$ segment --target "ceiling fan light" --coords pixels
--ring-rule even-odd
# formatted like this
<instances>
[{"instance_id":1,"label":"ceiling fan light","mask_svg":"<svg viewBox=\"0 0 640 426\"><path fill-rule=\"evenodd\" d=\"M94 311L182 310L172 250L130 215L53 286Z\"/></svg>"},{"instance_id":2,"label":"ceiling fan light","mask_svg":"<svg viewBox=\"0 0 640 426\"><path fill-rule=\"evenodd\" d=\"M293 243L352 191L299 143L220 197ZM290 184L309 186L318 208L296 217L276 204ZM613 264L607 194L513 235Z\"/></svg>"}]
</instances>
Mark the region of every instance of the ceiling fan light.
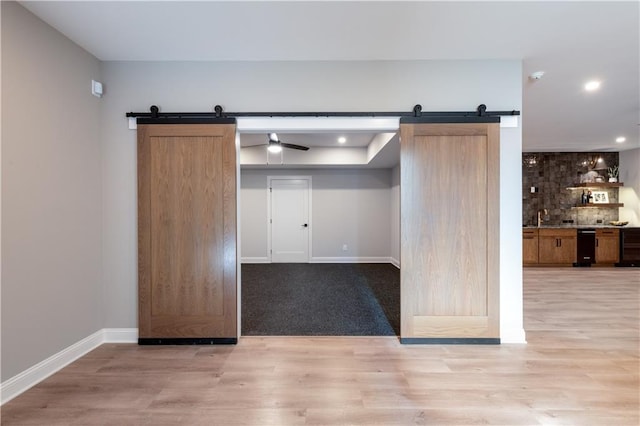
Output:
<instances>
[{"instance_id":1,"label":"ceiling fan light","mask_svg":"<svg viewBox=\"0 0 640 426\"><path fill-rule=\"evenodd\" d=\"M282 146L278 143L269 142L268 151L272 153L280 153L282 150Z\"/></svg>"}]
</instances>

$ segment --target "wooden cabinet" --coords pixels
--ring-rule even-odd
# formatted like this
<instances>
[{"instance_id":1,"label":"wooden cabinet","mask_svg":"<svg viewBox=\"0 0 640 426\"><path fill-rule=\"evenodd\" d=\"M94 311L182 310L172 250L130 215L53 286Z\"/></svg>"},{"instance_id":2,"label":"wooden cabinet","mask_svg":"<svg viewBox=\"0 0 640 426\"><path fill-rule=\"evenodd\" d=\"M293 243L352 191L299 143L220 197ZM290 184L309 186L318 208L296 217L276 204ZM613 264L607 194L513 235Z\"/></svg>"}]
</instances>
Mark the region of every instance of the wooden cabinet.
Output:
<instances>
[{"instance_id":1,"label":"wooden cabinet","mask_svg":"<svg viewBox=\"0 0 640 426\"><path fill-rule=\"evenodd\" d=\"M572 264L576 261L577 253L577 233L576 229L562 229L551 228L547 229L539 229L538 259L540 264Z\"/></svg>"},{"instance_id":2,"label":"wooden cabinet","mask_svg":"<svg viewBox=\"0 0 640 426\"><path fill-rule=\"evenodd\" d=\"M620 232L619 229L596 229L596 246L595 263L600 264L615 263L619 262L619 245Z\"/></svg>"},{"instance_id":3,"label":"wooden cabinet","mask_svg":"<svg viewBox=\"0 0 640 426\"><path fill-rule=\"evenodd\" d=\"M538 229L523 229L523 264L526 265L538 264L539 260L538 251Z\"/></svg>"},{"instance_id":4,"label":"wooden cabinet","mask_svg":"<svg viewBox=\"0 0 640 426\"><path fill-rule=\"evenodd\" d=\"M554 228L524 228L523 233L523 266L542 265L571 265L577 261L577 232L575 228L570 229ZM611 265L620 262L620 230L615 228L596 229L595 254L595 264Z\"/></svg>"}]
</instances>

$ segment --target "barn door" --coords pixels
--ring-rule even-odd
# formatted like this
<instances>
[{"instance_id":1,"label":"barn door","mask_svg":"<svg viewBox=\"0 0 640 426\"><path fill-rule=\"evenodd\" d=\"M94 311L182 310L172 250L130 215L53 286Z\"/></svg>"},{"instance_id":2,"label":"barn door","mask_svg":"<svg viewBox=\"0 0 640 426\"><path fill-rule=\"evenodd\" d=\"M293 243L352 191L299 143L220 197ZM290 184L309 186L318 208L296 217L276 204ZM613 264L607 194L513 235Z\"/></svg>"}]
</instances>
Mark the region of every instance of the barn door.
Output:
<instances>
[{"instance_id":1,"label":"barn door","mask_svg":"<svg viewBox=\"0 0 640 426\"><path fill-rule=\"evenodd\" d=\"M499 343L499 123L420 124L401 122L401 342L406 343Z\"/></svg>"},{"instance_id":2,"label":"barn door","mask_svg":"<svg viewBox=\"0 0 640 426\"><path fill-rule=\"evenodd\" d=\"M236 165L235 124L138 124L138 244L139 316L139 344L200 343L237 343L236 242Z\"/></svg>"}]
</instances>

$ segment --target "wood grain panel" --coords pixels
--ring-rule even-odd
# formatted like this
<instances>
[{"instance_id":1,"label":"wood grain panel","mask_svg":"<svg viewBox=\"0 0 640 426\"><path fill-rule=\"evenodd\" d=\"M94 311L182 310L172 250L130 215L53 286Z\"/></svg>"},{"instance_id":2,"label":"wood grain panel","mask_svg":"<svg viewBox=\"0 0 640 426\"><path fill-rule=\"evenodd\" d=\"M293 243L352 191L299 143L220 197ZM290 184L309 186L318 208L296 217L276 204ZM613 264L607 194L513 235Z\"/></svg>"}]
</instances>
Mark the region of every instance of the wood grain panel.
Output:
<instances>
[{"instance_id":1,"label":"wood grain panel","mask_svg":"<svg viewBox=\"0 0 640 426\"><path fill-rule=\"evenodd\" d=\"M454 338L462 338L489 337L489 319L485 316L414 316L414 333L415 337Z\"/></svg>"},{"instance_id":2,"label":"wood grain panel","mask_svg":"<svg viewBox=\"0 0 640 426\"><path fill-rule=\"evenodd\" d=\"M223 292L224 250L223 227L222 142L210 137L153 137L151 198L152 230L152 262L155 266L152 272L152 315L220 315L223 310Z\"/></svg>"},{"instance_id":3,"label":"wood grain panel","mask_svg":"<svg viewBox=\"0 0 640 426\"><path fill-rule=\"evenodd\" d=\"M523 265L533 265L538 263L538 229L524 229L523 232Z\"/></svg>"},{"instance_id":4,"label":"wood grain panel","mask_svg":"<svg viewBox=\"0 0 640 426\"><path fill-rule=\"evenodd\" d=\"M596 245L595 262L601 264L611 264L619 262L620 258L620 233L619 229L596 229Z\"/></svg>"},{"instance_id":5,"label":"wood grain panel","mask_svg":"<svg viewBox=\"0 0 640 426\"><path fill-rule=\"evenodd\" d=\"M463 328L463 321L454 321L451 327L445 327L453 337L499 337L499 126L492 124L429 124L415 125L401 124L401 255L402 259L401 282L401 337L428 337L426 317L467 318L469 324ZM481 332L472 317L490 317ZM431 337L443 337L441 323L439 319Z\"/></svg>"},{"instance_id":6,"label":"wood grain panel","mask_svg":"<svg viewBox=\"0 0 640 426\"><path fill-rule=\"evenodd\" d=\"M139 317L141 338L208 338L237 336L236 319L236 237L236 158L234 125L140 125L139 130Z\"/></svg>"},{"instance_id":7,"label":"wood grain panel","mask_svg":"<svg viewBox=\"0 0 640 426\"><path fill-rule=\"evenodd\" d=\"M140 125L137 131L137 157L138 185L137 189L138 197L138 326L140 335L144 336L148 334L151 326L151 303L150 299L151 293L151 203L151 153L149 132L149 126Z\"/></svg>"},{"instance_id":8,"label":"wood grain panel","mask_svg":"<svg viewBox=\"0 0 640 426\"><path fill-rule=\"evenodd\" d=\"M237 267L239 254L237 248L238 229L237 222L237 175L238 171L235 141L235 126L225 126L222 130L222 138L225 142L222 148L223 160L222 164L223 194L224 201L223 210L223 227L224 255L223 259L224 273L224 293L223 302L225 307L223 315L224 332L223 337L238 336L237 311Z\"/></svg>"},{"instance_id":9,"label":"wood grain panel","mask_svg":"<svg viewBox=\"0 0 640 426\"><path fill-rule=\"evenodd\" d=\"M425 213L415 215L414 224L421 227L421 233L414 235L416 248L421 247L424 268L420 273L429 272L431 283L423 297L415 299L416 307L415 312L420 315L486 315L486 282L476 285L478 279L486 280L486 259L483 255L487 246L486 155L486 136L416 136L413 155L422 159L422 166L415 169L411 179L414 185L419 185L422 190L414 194L414 211Z\"/></svg>"}]
</instances>

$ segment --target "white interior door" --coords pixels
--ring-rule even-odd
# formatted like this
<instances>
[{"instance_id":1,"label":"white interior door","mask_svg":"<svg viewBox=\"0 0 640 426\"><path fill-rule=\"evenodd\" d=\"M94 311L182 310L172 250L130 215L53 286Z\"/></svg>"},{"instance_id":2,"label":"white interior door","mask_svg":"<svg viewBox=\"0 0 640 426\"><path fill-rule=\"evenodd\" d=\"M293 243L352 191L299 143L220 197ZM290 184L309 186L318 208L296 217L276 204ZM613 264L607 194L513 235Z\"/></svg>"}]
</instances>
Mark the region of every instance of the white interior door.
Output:
<instances>
[{"instance_id":1,"label":"white interior door","mask_svg":"<svg viewBox=\"0 0 640 426\"><path fill-rule=\"evenodd\" d=\"M310 177L305 178L270 178L270 196L271 262L278 263L307 263L309 259L309 234L310 224L309 220L310 188Z\"/></svg>"}]
</instances>

